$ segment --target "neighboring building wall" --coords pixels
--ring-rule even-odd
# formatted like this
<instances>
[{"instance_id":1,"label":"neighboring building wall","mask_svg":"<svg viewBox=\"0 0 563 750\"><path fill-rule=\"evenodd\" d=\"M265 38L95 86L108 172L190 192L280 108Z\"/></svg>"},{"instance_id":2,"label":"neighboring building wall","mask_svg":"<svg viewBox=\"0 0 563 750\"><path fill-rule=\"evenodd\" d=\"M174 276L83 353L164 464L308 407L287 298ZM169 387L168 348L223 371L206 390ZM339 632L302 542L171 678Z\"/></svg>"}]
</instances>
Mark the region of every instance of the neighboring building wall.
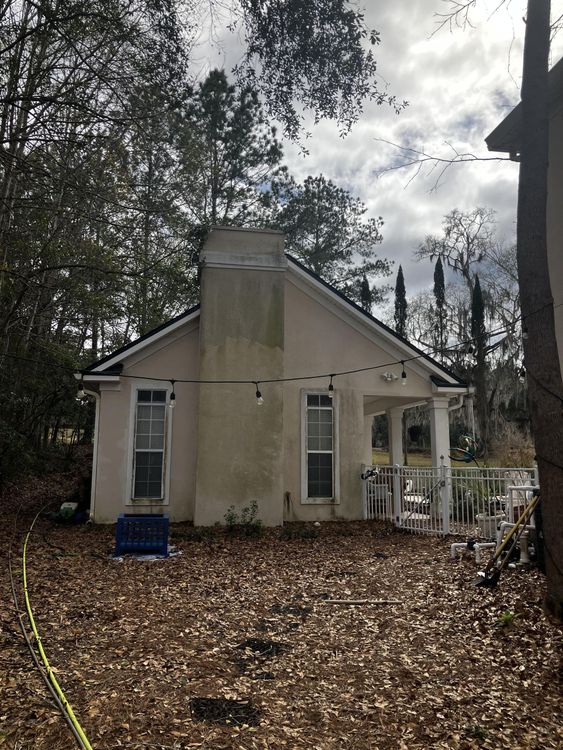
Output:
<instances>
[{"instance_id":1,"label":"neighboring building wall","mask_svg":"<svg viewBox=\"0 0 563 750\"><path fill-rule=\"evenodd\" d=\"M555 327L558 347L561 372L563 373L563 209L563 112L561 110L550 119L550 138L548 184L548 206L547 210L548 222L548 261L549 265L551 289L554 300Z\"/></svg>"},{"instance_id":2,"label":"neighboring building wall","mask_svg":"<svg viewBox=\"0 0 563 750\"><path fill-rule=\"evenodd\" d=\"M284 377L284 280L287 263L283 251L283 235L277 232L216 229L211 233L203 251L201 306L200 376L202 380L266 380ZM195 525L209 525L223 521L231 504L239 512L254 500L258 503L260 519L267 525L280 525L283 519L283 389L279 383L260 386L264 399L263 406L257 406L254 386L250 384L202 384L200 388L196 506L194 520Z\"/></svg>"},{"instance_id":3,"label":"neighboring building wall","mask_svg":"<svg viewBox=\"0 0 563 750\"><path fill-rule=\"evenodd\" d=\"M146 378L146 382L122 376L119 384L101 384L96 491L94 505L95 521L102 523L114 523L120 512L167 512L172 521L193 520L197 446L197 415L198 385L178 383L175 387L176 407L173 411L167 408L167 420L172 420L171 431L167 442L166 457L169 481L165 503L131 500L134 391L143 385L149 387L152 378L199 379L199 336L197 323L191 323L124 362L123 374ZM170 383L153 381L151 387L171 389Z\"/></svg>"}]
</instances>

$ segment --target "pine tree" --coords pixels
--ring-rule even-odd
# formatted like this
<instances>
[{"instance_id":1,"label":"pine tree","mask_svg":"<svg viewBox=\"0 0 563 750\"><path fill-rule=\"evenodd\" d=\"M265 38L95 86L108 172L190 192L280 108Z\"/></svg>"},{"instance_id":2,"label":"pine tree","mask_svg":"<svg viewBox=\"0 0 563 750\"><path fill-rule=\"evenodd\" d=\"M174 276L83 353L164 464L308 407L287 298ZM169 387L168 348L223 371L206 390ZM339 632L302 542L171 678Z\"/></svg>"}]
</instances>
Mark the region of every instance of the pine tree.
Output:
<instances>
[{"instance_id":1,"label":"pine tree","mask_svg":"<svg viewBox=\"0 0 563 750\"><path fill-rule=\"evenodd\" d=\"M395 312L394 316L396 332L401 336L405 337L406 333L407 311L407 306L406 293L402 266L399 266L395 289Z\"/></svg>"},{"instance_id":2,"label":"pine tree","mask_svg":"<svg viewBox=\"0 0 563 750\"><path fill-rule=\"evenodd\" d=\"M377 256L375 250L382 240L381 229L383 222L382 217L367 217L367 208L363 202L322 175L308 176L301 185L289 178L276 184L273 191L272 225L286 233L286 247L288 252L332 285L359 304L363 304L361 298L361 282L363 277L386 276L390 274L390 262ZM371 287L371 303L377 303L384 300L388 287Z\"/></svg>"}]
</instances>

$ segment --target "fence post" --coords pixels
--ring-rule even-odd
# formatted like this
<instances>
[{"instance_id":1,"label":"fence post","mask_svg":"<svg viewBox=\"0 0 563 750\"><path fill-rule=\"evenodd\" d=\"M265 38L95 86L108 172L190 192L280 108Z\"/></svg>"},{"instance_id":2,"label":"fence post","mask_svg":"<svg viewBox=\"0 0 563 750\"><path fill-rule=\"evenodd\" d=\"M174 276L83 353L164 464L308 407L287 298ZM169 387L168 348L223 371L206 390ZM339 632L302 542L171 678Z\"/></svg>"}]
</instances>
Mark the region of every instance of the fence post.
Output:
<instances>
[{"instance_id":1,"label":"fence post","mask_svg":"<svg viewBox=\"0 0 563 750\"><path fill-rule=\"evenodd\" d=\"M393 467L393 496L394 504L395 524L398 528L401 524L402 502L401 490L400 471L399 464L395 464Z\"/></svg>"},{"instance_id":2,"label":"fence post","mask_svg":"<svg viewBox=\"0 0 563 750\"><path fill-rule=\"evenodd\" d=\"M450 532L450 510L451 488L451 472L450 467L446 466L444 462L444 457L442 454L440 457L441 462L440 469L440 490L442 505L442 533L447 536Z\"/></svg>"}]
</instances>

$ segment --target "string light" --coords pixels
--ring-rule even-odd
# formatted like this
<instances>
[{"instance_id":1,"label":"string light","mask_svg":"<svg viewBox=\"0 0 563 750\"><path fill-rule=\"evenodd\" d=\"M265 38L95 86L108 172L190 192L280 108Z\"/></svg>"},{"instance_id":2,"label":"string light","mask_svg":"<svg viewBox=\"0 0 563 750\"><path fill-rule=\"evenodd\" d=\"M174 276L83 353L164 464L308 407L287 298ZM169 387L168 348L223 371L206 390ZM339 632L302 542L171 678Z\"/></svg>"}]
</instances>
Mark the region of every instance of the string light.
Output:
<instances>
[{"instance_id":1,"label":"string light","mask_svg":"<svg viewBox=\"0 0 563 750\"><path fill-rule=\"evenodd\" d=\"M170 381L172 388L172 390L169 399L169 407L170 409L174 409L176 404L176 396L174 390L175 382L177 382L173 379L170 380Z\"/></svg>"},{"instance_id":2,"label":"string light","mask_svg":"<svg viewBox=\"0 0 563 750\"><path fill-rule=\"evenodd\" d=\"M521 383L524 383L526 379L526 369L524 364L524 362L518 372L518 378Z\"/></svg>"},{"instance_id":3,"label":"string light","mask_svg":"<svg viewBox=\"0 0 563 750\"><path fill-rule=\"evenodd\" d=\"M428 357L434 353L455 352L474 353L474 348L472 344L477 338L472 338L445 348L433 349L429 346L426 350L404 360L390 362L329 374L306 375L284 378L274 378L263 381L270 383L296 382L306 380L315 380L329 377L331 381L329 385L329 396L333 395L332 379L338 375L347 375L384 369L400 363L402 367L401 381L404 386L407 378L405 363ZM76 398L84 399L87 395L84 389L83 375L95 376L99 374L88 370L77 371L56 363L47 363L43 361L6 352L0 357L8 357L12 359L38 364L54 369L64 370L80 376L79 390ZM264 401L260 392L257 381L232 379L226 380L180 379L174 379L154 377L150 380L173 383L178 382L200 384L255 384L258 405L262 405ZM520 316L509 325L488 332L488 337L502 334L514 329L521 320L523 324L522 338L526 339L527 331L526 320L539 313L547 307L560 308L563 303L555 304L551 301L525 316ZM532 375L534 373L527 373L538 385L558 399L563 403L563 399ZM146 380L147 376L130 375L125 373L116 374L116 379L120 378L141 379ZM383 372L381 377L388 382L399 379L393 372ZM169 405L174 408L176 395L172 392Z\"/></svg>"},{"instance_id":4,"label":"string light","mask_svg":"<svg viewBox=\"0 0 563 750\"><path fill-rule=\"evenodd\" d=\"M333 375L330 375L330 382L328 388L328 397L333 400L334 392L333 379Z\"/></svg>"}]
</instances>

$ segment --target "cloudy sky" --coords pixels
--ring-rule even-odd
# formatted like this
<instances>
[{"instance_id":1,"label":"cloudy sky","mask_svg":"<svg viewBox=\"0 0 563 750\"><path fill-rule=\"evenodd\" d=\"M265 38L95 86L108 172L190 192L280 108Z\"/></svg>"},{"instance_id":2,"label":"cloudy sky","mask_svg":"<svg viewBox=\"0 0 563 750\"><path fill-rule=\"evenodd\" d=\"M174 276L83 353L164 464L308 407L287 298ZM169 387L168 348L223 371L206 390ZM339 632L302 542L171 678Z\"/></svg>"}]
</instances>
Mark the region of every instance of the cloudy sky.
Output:
<instances>
[{"instance_id":1,"label":"cloudy sky","mask_svg":"<svg viewBox=\"0 0 563 750\"><path fill-rule=\"evenodd\" d=\"M490 161L452 165L442 173L442 168L427 164L415 176L414 168L386 169L407 159L407 154L382 142L387 141L446 158L454 156L454 151L490 157L483 140L520 99L525 3L518 0L479 0L470 15L471 26L437 29L440 14L451 6L444 0L366 0L366 24L380 32L382 41L376 52L381 86L389 86L389 91L410 104L399 116L386 106L366 105L364 115L345 139L340 138L337 127L328 121L314 127L306 144L309 154L304 158L295 144L285 144L286 162L297 179L320 172L364 201L371 215L383 217L385 223L380 254L395 261L395 272L401 262L409 295L433 284L431 263L415 262L413 252L427 234L439 234L443 217L455 207L466 212L478 206L496 209L498 238L510 242L515 236L517 165L509 161ZM563 53L563 31L555 34L552 44L552 65ZM552 0L552 18L556 20L563 11L563 0ZM218 58L228 69L232 61Z\"/></svg>"}]
</instances>

